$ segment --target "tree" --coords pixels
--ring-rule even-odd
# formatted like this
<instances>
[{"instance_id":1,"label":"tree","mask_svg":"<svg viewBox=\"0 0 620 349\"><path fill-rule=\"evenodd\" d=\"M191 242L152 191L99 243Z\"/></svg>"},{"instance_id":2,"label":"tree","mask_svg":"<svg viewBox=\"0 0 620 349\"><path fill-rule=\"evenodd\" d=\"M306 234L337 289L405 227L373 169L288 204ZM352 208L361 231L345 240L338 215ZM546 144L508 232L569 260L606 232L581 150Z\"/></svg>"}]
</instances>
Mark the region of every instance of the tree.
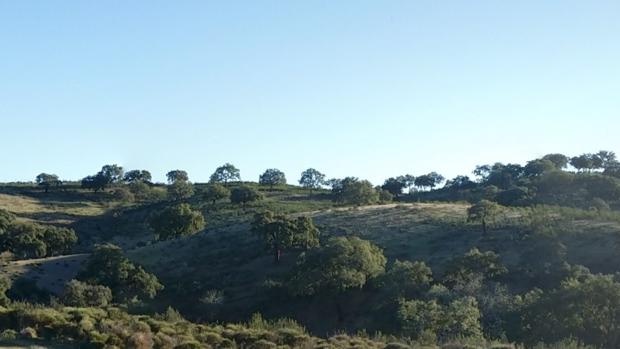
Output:
<instances>
[{"instance_id":1,"label":"tree","mask_svg":"<svg viewBox=\"0 0 620 349\"><path fill-rule=\"evenodd\" d=\"M292 277L288 285L293 295L311 295L323 292L343 292L350 289L361 288L371 279L378 277L385 271L386 260L381 249L370 242L356 237L336 237L330 239L325 247L311 250L300 256L298 262L293 271Z\"/></svg>"},{"instance_id":2,"label":"tree","mask_svg":"<svg viewBox=\"0 0 620 349\"><path fill-rule=\"evenodd\" d=\"M150 218L149 223L155 234L157 240L167 240L194 234L205 227L205 221L203 215L198 211L192 210L189 204L182 203L171 207L168 207L155 214Z\"/></svg>"},{"instance_id":3,"label":"tree","mask_svg":"<svg viewBox=\"0 0 620 349\"><path fill-rule=\"evenodd\" d=\"M481 222L482 226L483 234L487 235L487 225L489 221L493 221L498 214L501 210L501 206L496 203L488 200L482 200L477 203L473 205L468 209L467 213L469 222Z\"/></svg>"},{"instance_id":4,"label":"tree","mask_svg":"<svg viewBox=\"0 0 620 349\"><path fill-rule=\"evenodd\" d=\"M151 183L152 177L151 173L149 171L145 170L133 170L126 172L124 176L123 181L129 184L141 182L142 183Z\"/></svg>"},{"instance_id":5,"label":"tree","mask_svg":"<svg viewBox=\"0 0 620 349\"><path fill-rule=\"evenodd\" d=\"M424 301L426 300L401 300L398 312L398 318L401 323L402 329L405 335L418 339L424 334L431 334L439 338L440 342L460 338L482 338L482 332L480 322L481 316L476 299L471 297L453 300L446 306L439 305L436 300Z\"/></svg>"},{"instance_id":6,"label":"tree","mask_svg":"<svg viewBox=\"0 0 620 349\"><path fill-rule=\"evenodd\" d=\"M492 251L481 252L478 248L472 248L465 255L452 258L448 264L444 276L444 281L451 286L474 279L477 274L484 279L495 279L507 273L506 267L502 264L499 256Z\"/></svg>"},{"instance_id":7,"label":"tree","mask_svg":"<svg viewBox=\"0 0 620 349\"><path fill-rule=\"evenodd\" d=\"M336 237L330 239L325 247L309 250L298 257L297 263L293 270L287 286L290 293L297 296L309 296L317 294L323 295L335 302L339 322L344 321L344 314L338 296L349 290L363 288L369 280L375 279L385 272L386 259L381 249L368 241L355 237Z\"/></svg>"},{"instance_id":8,"label":"tree","mask_svg":"<svg viewBox=\"0 0 620 349\"><path fill-rule=\"evenodd\" d=\"M41 240L46 244L47 256L56 256L70 253L73 247L78 242L78 238L74 230L72 229L47 225L49 226L41 226L40 229Z\"/></svg>"},{"instance_id":9,"label":"tree","mask_svg":"<svg viewBox=\"0 0 620 349\"><path fill-rule=\"evenodd\" d=\"M187 182L189 179L188 174L186 171L182 170L171 170L173 171L169 171L166 175L167 179L170 184L178 182Z\"/></svg>"},{"instance_id":10,"label":"tree","mask_svg":"<svg viewBox=\"0 0 620 349\"><path fill-rule=\"evenodd\" d=\"M429 288L432 281L433 281L431 268L427 266L424 262L413 262L396 260L388 270L382 277L383 288L395 294L396 297L416 298L421 296Z\"/></svg>"},{"instance_id":11,"label":"tree","mask_svg":"<svg viewBox=\"0 0 620 349\"><path fill-rule=\"evenodd\" d=\"M42 174L37 175L35 181L39 186L44 188L46 194L48 192L51 187L58 187L63 184L62 183L57 175L44 173L40 173Z\"/></svg>"},{"instance_id":12,"label":"tree","mask_svg":"<svg viewBox=\"0 0 620 349\"><path fill-rule=\"evenodd\" d=\"M123 177L123 168L119 166L114 164L115 165L104 165L101 170L97 174L90 176L85 177L81 182L81 186L86 189L90 189L96 192L100 190L105 190L109 185L115 184L121 181Z\"/></svg>"},{"instance_id":13,"label":"tree","mask_svg":"<svg viewBox=\"0 0 620 349\"><path fill-rule=\"evenodd\" d=\"M323 184L325 184L325 175L313 168L309 168L301 173L301 177L298 183L303 187L312 190L316 189L320 189Z\"/></svg>"},{"instance_id":14,"label":"tree","mask_svg":"<svg viewBox=\"0 0 620 349\"><path fill-rule=\"evenodd\" d=\"M111 289L105 286L97 285L92 285L76 280L71 280L65 287L62 297L63 303L69 306L80 307L106 307L112 303L112 293Z\"/></svg>"},{"instance_id":15,"label":"tree","mask_svg":"<svg viewBox=\"0 0 620 349\"><path fill-rule=\"evenodd\" d=\"M226 185L232 181L240 181L240 171L233 164L227 163L217 168L210 178L210 183L223 183Z\"/></svg>"},{"instance_id":16,"label":"tree","mask_svg":"<svg viewBox=\"0 0 620 349\"><path fill-rule=\"evenodd\" d=\"M115 299L122 301L130 301L134 299L153 298L163 287L154 275L147 272L140 266L133 263L125 257L121 248L112 244L105 244L96 246L83 268L78 274L77 279L88 283L92 285L101 285L109 287L111 289Z\"/></svg>"},{"instance_id":17,"label":"tree","mask_svg":"<svg viewBox=\"0 0 620 349\"><path fill-rule=\"evenodd\" d=\"M528 177L535 177L540 176L548 172L553 171L558 169L556 164L550 160L546 159L539 159L533 160L528 162L524 168L524 175Z\"/></svg>"},{"instance_id":18,"label":"tree","mask_svg":"<svg viewBox=\"0 0 620 349\"><path fill-rule=\"evenodd\" d=\"M598 169L604 169L613 164L617 162L616 154L614 153L615 152L602 150L595 154L596 159L595 163Z\"/></svg>"},{"instance_id":19,"label":"tree","mask_svg":"<svg viewBox=\"0 0 620 349\"><path fill-rule=\"evenodd\" d=\"M85 189L89 189L95 191L93 192L97 192L100 190L105 190L105 189L109 184L107 180L104 176L100 174L97 174L93 176L88 176L81 180L81 187Z\"/></svg>"},{"instance_id":20,"label":"tree","mask_svg":"<svg viewBox=\"0 0 620 349\"><path fill-rule=\"evenodd\" d=\"M570 164L576 169L581 172L583 171L587 171L589 172L601 165L600 160L596 155L592 154L581 154L583 155L576 156L570 159Z\"/></svg>"},{"instance_id":21,"label":"tree","mask_svg":"<svg viewBox=\"0 0 620 349\"><path fill-rule=\"evenodd\" d=\"M319 240L318 241L319 232L309 217L300 217L296 219L290 219L284 215L277 215L270 211L256 215L252 224L252 231L259 235L269 250L273 253L275 262L279 263L283 250L295 247L307 249L318 246Z\"/></svg>"},{"instance_id":22,"label":"tree","mask_svg":"<svg viewBox=\"0 0 620 349\"><path fill-rule=\"evenodd\" d=\"M332 191L334 201L343 204L348 204L361 205L377 203L379 200L379 194L369 181L363 180L353 177L348 177L334 183Z\"/></svg>"},{"instance_id":23,"label":"tree","mask_svg":"<svg viewBox=\"0 0 620 349\"><path fill-rule=\"evenodd\" d=\"M276 185L281 185L286 184L285 174L281 171L277 169L267 169L263 174L259 176L259 184L264 185L269 185L271 190Z\"/></svg>"},{"instance_id":24,"label":"tree","mask_svg":"<svg viewBox=\"0 0 620 349\"><path fill-rule=\"evenodd\" d=\"M185 181L178 180L168 185L167 188L168 196L175 201L183 200L192 197L194 194L194 188L192 183Z\"/></svg>"},{"instance_id":25,"label":"tree","mask_svg":"<svg viewBox=\"0 0 620 349\"><path fill-rule=\"evenodd\" d=\"M386 179L384 183L381 187L381 189L388 191L390 193L395 196L402 194L402 190L407 187L407 183L405 178L403 177L393 178L395 177L391 177L387 179Z\"/></svg>"},{"instance_id":26,"label":"tree","mask_svg":"<svg viewBox=\"0 0 620 349\"><path fill-rule=\"evenodd\" d=\"M0 228L0 251L7 250L22 258L39 258L64 254L69 252L77 241L77 236L72 229L38 224L30 222L18 222L10 220L6 226ZM4 220L0 216L0 221ZM5 224L0 222L1 226Z\"/></svg>"},{"instance_id":27,"label":"tree","mask_svg":"<svg viewBox=\"0 0 620 349\"><path fill-rule=\"evenodd\" d=\"M231 202L237 204L242 204L244 207L248 202L252 202L262 200L263 197L261 193L254 189L250 187L246 186L241 186L232 189L230 197Z\"/></svg>"},{"instance_id":28,"label":"tree","mask_svg":"<svg viewBox=\"0 0 620 349\"><path fill-rule=\"evenodd\" d=\"M451 190L467 190L476 188L477 184L468 177L469 176L464 176L460 175L446 182L445 187Z\"/></svg>"},{"instance_id":29,"label":"tree","mask_svg":"<svg viewBox=\"0 0 620 349\"><path fill-rule=\"evenodd\" d=\"M122 167L115 164L111 164L113 165L104 165L99 173L107 180L108 184L114 184L119 182L122 180L124 172Z\"/></svg>"},{"instance_id":30,"label":"tree","mask_svg":"<svg viewBox=\"0 0 620 349\"><path fill-rule=\"evenodd\" d=\"M541 159L550 161L555 165L556 169L561 170L567 167L567 166L569 162L569 158L562 154L554 153L552 154L548 154L542 157Z\"/></svg>"},{"instance_id":31,"label":"tree","mask_svg":"<svg viewBox=\"0 0 620 349\"><path fill-rule=\"evenodd\" d=\"M563 281L559 288L545 293L540 290L534 290L525 297L526 305L522 311L523 325L530 329L527 339L527 343L546 342L555 342L567 337L572 337L598 348L620 348L620 283L610 275L594 275L588 273L577 278L573 277Z\"/></svg>"},{"instance_id":32,"label":"tree","mask_svg":"<svg viewBox=\"0 0 620 349\"><path fill-rule=\"evenodd\" d=\"M445 178L441 175L435 172L431 172L431 173L417 177L414 182L415 186L423 188L430 188L431 190L445 180Z\"/></svg>"},{"instance_id":33,"label":"tree","mask_svg":"<svg viewBox=\"0 0 620 349\"><path fill-rule=\"evenodd\" d=\"M386 190L384 190L379 187L375 188L375 189L378 193L379 197L378 198L380 203L387 203L392 202L394 198L393 194Z\"/></svg>"},{"instance_id":34,"label":"tree","mask_svg":"<svg viewBox=\"0 0 620 349\"><path fill-rule=\"evenodd\" d=\"M209 184L203 194L203 198L207 201L211 201L214 206L216 201L230 198L231 192L227 188L220 184L216 183L211 183L213 184Z\"/></svg>"}]
</instances>

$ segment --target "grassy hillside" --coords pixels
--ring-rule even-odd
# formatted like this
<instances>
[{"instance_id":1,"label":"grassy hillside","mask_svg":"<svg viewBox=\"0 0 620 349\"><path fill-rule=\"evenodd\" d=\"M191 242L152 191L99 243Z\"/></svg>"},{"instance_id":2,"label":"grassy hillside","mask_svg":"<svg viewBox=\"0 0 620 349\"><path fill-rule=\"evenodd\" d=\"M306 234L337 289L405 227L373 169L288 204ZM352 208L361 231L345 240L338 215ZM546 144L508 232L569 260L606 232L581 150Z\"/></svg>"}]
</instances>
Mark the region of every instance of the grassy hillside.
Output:
<instances>
[{"instance_id":1,"label":"grassy hillside","mask_svg":"<svg viewBox=\"0 0 620 349\"><path fill-rule=\"evenodd\" d=\"M255 214L268 210L293 217L310 216L320 231L320 241L323 246L332 237L355 236L371 242L381 248L390 268L395 261L423 261L431 268L436 286L441 286L454 258L464 255L473 248L496 253L509 272L493 282L506 288L503 292L517 298L534 288L553 289L570 271L561 265L585 266L595 273L613 274L619 271L620 215L613 210L588 210L550 206L506 207L489 223L489 233L484 235L479 222L468 222L468 202L400 202L366 206L335 205L327 191L310 192L294 186L277 186L273 191L247 182L265 196L263 200L242 205L220 200L214 204L202 198L205 185L195 185L196 194L182 201L201 212L206 221L206 228L194 235L166 241L157 241L148 225L149 216L179 202L165 200L128 202L108 192L94 193L78 189L49 193L26 186L0 189L0 207L16 215L18 220L72 227L81 239L71 255L4 262L1 273L15 280L20 289L13 293L22 297L41 292L37 299L43 300L46 292L60 296L66 283L76 276L96 243L110 242L121 246L129 258L156 276L165 287L152 301L129 304L127 310L138 313L160 313L172 306L191 321L233 323L247 321L257 312L270 319L292 318L313 334L325 337L339 332L400 333L393 296L382 285L380 280L370 280L366 287L351 290L340 296L296 297L287 292L287 282L302 250L285 250L280 263L276 263L264 243L250 228Z\"/></svg>"}]
</instances>

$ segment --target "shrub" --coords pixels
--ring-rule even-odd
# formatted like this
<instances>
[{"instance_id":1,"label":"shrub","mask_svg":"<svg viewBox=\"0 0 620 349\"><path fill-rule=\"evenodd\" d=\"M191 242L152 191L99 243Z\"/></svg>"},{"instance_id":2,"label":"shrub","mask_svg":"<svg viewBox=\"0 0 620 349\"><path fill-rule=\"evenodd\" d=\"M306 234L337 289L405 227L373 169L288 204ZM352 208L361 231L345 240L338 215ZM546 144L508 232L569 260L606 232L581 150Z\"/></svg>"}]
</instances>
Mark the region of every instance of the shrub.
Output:
<instances>
[{"instance_id":1,"label":"shrub","mask_svg":"<svg viewBox=\"0 0 620 349\"><path fill-rule=\"evenodd\" d=\"M90 285L86 283L75 280L71 280L66 286L63 295L63 301L66 305L81 307L104 307L108 305L112 302L112 293L111 289L105 286L97 285Z\"/></svg>"},{"instance_id":2,"label":"shrub","mask_svg":"<svg viewBox=\"0 0 620 349\"><path fill-rule=\"evenodd\" d=\"M11 341L16 339L18 335L17 331L16 331L12 329L6 329L0 333L0 341Z\"/></svg>"},{"instance_id":3,"label":"shrub","mask_svg":"<svg viewBox=\"0 0 620 349\"><path fill-rule=\"evenodd\" d=\"M251 187L245 186L235 187L231 192L230 199L232 203L245 205L250 202L258 201L263 199L263 195L259 192Z\"/></svg>"}]
</instances>

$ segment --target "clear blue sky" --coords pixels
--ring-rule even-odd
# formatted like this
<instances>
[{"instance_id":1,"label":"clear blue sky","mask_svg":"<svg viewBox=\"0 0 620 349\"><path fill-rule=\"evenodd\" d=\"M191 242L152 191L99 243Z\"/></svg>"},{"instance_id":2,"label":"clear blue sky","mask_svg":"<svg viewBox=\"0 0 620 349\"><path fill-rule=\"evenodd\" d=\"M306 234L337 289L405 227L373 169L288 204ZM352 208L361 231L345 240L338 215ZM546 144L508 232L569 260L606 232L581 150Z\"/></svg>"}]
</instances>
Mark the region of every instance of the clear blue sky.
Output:
<instances>
[{"instance_id":1,"label":"clear blue sky","mask_svg":"<svg viewBox=\"0 0 620 349\"><path fill-rule=\"evenodd\" d=\"M104 163L117 163L128 169L149 169L159 181L169 169L186 169L193 181L205 181L217 166L228 161L240 167L243 180L256 180L263 169L275 167L285 171L290 182L296 182L302 170L312 166L332 177L354 175L378 183L387 177L408 173L420 174L435 170L447 176L471 172L475 165L497 161L522 162L553 151L572 155L604 149L620 152L620 1L616 0L404 1L45 1L0 1L0 144L2 151L0 181L31 180L40 172L56 173L63 179L78 179L98 171Z\"/></svg>"}]
</instances>

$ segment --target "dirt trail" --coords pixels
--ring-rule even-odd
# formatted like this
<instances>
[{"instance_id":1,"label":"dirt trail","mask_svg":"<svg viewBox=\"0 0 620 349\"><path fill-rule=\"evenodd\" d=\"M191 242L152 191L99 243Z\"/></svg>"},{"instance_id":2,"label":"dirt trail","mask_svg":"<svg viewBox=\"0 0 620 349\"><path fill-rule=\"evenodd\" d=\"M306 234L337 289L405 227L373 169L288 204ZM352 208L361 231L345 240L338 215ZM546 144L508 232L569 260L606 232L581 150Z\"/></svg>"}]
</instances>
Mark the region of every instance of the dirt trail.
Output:
<instances>
[{"instance_id":1,"label":"dirt trail","mask_svg":"<svg viewBox=\"0 0 620 349\"><path fill-rule=\"evenodd\" d=\"M355 211L366 211L390 209L399 207L413 209L444 209L457 212L463 211L468 205L451 203L392 203L390 204L381 204L361 206L351 206L330 208L330 209L301 212L293 214L293 216L308 215L312 216L313 215L336 212Z\"/></svg>"}]
</instances>

